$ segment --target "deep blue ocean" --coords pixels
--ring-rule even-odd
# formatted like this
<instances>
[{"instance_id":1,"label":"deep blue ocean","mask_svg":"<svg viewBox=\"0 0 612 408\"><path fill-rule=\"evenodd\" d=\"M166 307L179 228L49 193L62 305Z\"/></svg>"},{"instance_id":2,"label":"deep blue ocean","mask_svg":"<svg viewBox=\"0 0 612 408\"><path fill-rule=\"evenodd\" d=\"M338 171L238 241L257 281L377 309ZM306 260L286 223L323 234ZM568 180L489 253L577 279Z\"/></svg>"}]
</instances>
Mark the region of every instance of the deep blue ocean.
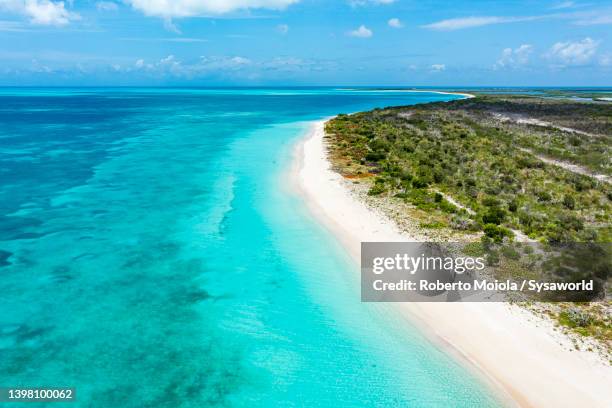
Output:
<instances>
[{"instance_id":1,"label":"deep blue ocean","mask_svg":"<svg viewBox=\"0 0 612 408\"><path fill-rule=\"evenodd\" d=\"M423 93L320 89L34 89L0 88L0 387L18 386L75 387L78 402L47 405L75 407L422 407L488 407L500 404L478 377L381 305L361 304L356 266L326 229L318 225L285 180L295 143L304 135L310 121L332 115L387 106L449 100L457 96Z\"/></svg>"}]
</instances>

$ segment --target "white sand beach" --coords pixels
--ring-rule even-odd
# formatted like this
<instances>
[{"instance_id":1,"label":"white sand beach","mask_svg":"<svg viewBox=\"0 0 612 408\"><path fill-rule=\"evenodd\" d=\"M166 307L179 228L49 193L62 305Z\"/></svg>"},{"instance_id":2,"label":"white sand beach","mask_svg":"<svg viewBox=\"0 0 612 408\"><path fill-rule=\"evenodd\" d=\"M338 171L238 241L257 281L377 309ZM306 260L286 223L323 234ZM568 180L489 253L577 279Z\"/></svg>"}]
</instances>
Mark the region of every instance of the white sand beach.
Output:
<instances>
[{"instance_id":1,"label":"white sand beach","mask_svg":"<svg viewBox=\"0 0 612 408\"><path fill-rule=\"evenodd\" d=\"M500 303L399 303L396 310L415 323L439 345L451 348L451 354L458 354L505 391L520 407L612 407L612 368L604 363L600 357L591 352L574 350L571 341L562 334L555 332L552 323L537 317L531 313L516 306ZM316 122L304 140L297 146L292 179L314 216L335 235L356 261L355 274L358 270L361 241L419 241L424 237L412 237L401 233L393 222L356 199L341 176L330 169L324 142L324 122Z\"/></svg>"}]
</instances>

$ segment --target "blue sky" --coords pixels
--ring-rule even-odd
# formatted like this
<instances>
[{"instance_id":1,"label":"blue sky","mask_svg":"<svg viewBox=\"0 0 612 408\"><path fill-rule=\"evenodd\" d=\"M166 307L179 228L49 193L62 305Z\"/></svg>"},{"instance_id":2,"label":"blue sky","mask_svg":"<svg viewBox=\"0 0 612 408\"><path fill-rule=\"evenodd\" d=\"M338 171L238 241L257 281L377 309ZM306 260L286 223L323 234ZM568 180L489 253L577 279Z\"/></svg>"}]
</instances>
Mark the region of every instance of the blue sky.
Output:
<instances>
[{"instance_id":1,"label":"blue sky","mask_svg":"<svg viewBox=\"0 0 612 408\"><path fill-rule=\"evenodd\" d=\"M120 0L111 1L0 0L0 85L383 85L418 86L612 86L612 1L516 1L316 0Z\"/></svg>"}]
</instances>

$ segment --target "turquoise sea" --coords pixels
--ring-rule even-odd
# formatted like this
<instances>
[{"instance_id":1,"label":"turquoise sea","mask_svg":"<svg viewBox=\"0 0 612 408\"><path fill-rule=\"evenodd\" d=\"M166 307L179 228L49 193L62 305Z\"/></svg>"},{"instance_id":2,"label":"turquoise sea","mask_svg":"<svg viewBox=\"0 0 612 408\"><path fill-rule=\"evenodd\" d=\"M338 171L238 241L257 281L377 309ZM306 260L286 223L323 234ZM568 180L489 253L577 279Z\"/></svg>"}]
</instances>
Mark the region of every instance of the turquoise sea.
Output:
<instances>
[{"instance_id":1,"label":"turquoise sea","mask_svg":"<svg viewBox=\"0 0 612 408\"><path fill-rule=\"evenodd\" d=\"M383 305L360 304L356 267L340 245L309 214L303 203L285 184L294 146L314 119L378 107L454 99L450 95L362 90L316 89L168 89L161 88L75 89L1 88L0 103L0 387L19 386L76 387L78 402L47 405L78 407L482 407L499 406L498 400L475 374L427 340L417 329L395 319Z\"/></svg>"}]
</instances>

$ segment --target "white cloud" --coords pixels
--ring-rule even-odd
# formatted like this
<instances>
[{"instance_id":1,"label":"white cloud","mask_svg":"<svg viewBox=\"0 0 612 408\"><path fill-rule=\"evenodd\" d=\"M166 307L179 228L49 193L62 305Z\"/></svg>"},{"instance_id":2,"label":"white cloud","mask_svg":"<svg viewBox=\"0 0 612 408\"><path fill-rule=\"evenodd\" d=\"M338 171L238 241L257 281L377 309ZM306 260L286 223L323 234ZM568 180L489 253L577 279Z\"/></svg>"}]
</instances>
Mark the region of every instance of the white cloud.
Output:
<instances>
[{"instance_id":1,"label":"white cloud","mask_svg":"<svg viewBox=\"0 0 612 408\"><path fill-rule=\"evenodd\" d=\"M527 64L529 60L529 56L533 50L533 46L528 44L524 44L515 49L509 48L505 48L502 52L501 56L494 66L494 68L498 68L515 67Z\"/></svg>"},{"instance_id":2,"label":"white cloud","mask_svg":"<svg viewBox=\"0 0 612 408\"><path fill-rule=\"evenodd\" d=\"M423 26L422 27L429 29L441 31L449 31L489 25L496 24L517 22L537 20L545 17L543 16L511 17L489 16L484 16L482 17L472 17L458 18L443 20Z\"/></svg>"},{"instance_id":3,"label":"white cloud","mask_svg":"<svg viewBox=\"0 0 612 408\"><path fill-rule=\"evenodd\" d=\"M145 70L151 73L164 74L170 74L176 76L190 77L200 74L217 71L237 70L250 65L253 62L247 58L239 56L230 57L226 56L217 57L217 56L208 57L202 56L197 60L190 63L184 63L176 58L174 55L169 55L153 63L146 63L144 59L138 59L134 64L135 70Z\"/></svg>"},{"instance_id":4,"label":"white cloud","mask_svg":"<svg viewBox=\"0 0 612 408\"><path fill-rule=\"evenodd\" d=\"M23 72L51 74L70 73L84 74L121 75L136 79L160 79L164 78L185 81L196 79L211 80L255 80L268 79L272 81L277 81L281 78L291 79L298 75L313 73L319 73L331 70L337 71L337 66L335 62L326 60L312 60L289 56L280 56L253 60L241 55L202 56L197 58L181 59L171 54L160 59L152 60L138 57L130 58L114 57L110 59L94 57L88 62L83 60L67 65L67 54L61 54L49 56L45 53L35 53L36 57L41 56L47 61L36 62L33 53L21 53L18 58L23 58L26 63L32 61ZM3 70L14 69L9 66L0 66L0 74ZM8 53L0 51L0 58L4 58ZM46 62L55 62L49 68Z\"/></svg>"},{"instance_id":5,"label":"white cloud","mask_svg":"<svg viewBox=\"0 0 612 408\"><path fill-rule=\"evenodd\" d=\"M96 8L101 11L114 11L118 10L118 6L116 3L108 1L100 1L96 3Z\"/></svg>"},{"instance_id":6,"label":"white cloud","mask_svg":"<svg viewBox=\"0 0 612 408\"><path fill-rule=\"evenodd\" d=\"M273 69L279 69L289 67L305 65L305 62L299 58L293 57L275 57L269 61L262 63L262 66Z\"/></svg>"},{"instance_id":7,"label":"white cloud","mask_svg":"<svg viewBox=\"0 0 612 408\"><path fill-rule=\"evenodd\" d=\"M539 15L523 16L475 16L447 19L420 26L423 28L441 31L450 31L492 25L547 20L571 20L574 25L597 25L612 24L612 15L608 9L581 12L571 11L559 12ZM565 8L576 7L575 6L566 6Z\"/></svg>"},{"instance_id":8,"label":"white cloud","mask_svg":"<svg viewBox=\"0 0 612 408\"><path fill-rule=\"evenodd\" d=\"M146 15L151 16L167 18L180 17L186 17L204 15L219 15L239 10L254 9L283 9L290 5L298 2L300 0L171 0L126 0L133 8L142 12Z\"/></svg>"},{"instance_id":9,"label":"white cloud","mask_svg":"<svg viewBox=\"0 0 612 408\"><path fill-rule=\"evenodd\" d=\"M601 25L612 24L612 15L608 14L604 14L602 15L593 16L586 18L581 18L574 22L575 25L581 25L585 26L592 25Z\"/></svg>"},{"instance_id":10,"label":"white cloud","mask_svg":"<svg viewBox=\"0 0 612 408\"><path fill-rule=\"evenodd\" d=\"M161 64L159 65L174 65L179 64L181 63L177 61L174 55L168 55L168 56L161 59L159 63Z\"/></svg>"},{"instance_id":11,"label":"white cloud","mask_svg":"<svg viewBox=\"0 0 612 408\"><path fill-rule=\"evenodd\" d=\"M279 24L277 27L277 31L282 34L284 35L288 33L289 29L289 26L286 24Z\"/></svg>"},{"instance_id":12,"label":"white cloud","mask_svg":"<svg viewBox=\"0 0 612 408\"><path fill-rule=\"evenodd\" d=\"M182 34L182 33L178 26L174 24L171 18L167 17L163 20L164 29L168 31L173 32L177 34Z\"/></svg>"},{"instance_id":13,"label":"white cloud","mask_svg":"<svg viewBox=\"0 0 612 408\"><path fill-rule=\"evenodd\" d=\"M237 56L229 59L229 62L234 66L247 65L251 63L251 61L247 58Z\"/></svg>"},{"instance_id":14,"label":"white cloud","mask_svg":"<svg viewBox=\"0 0 612 408\"><path fill-rule=\"evenodd\" d=\"M434 64L432 65L431 66L431 70L434 72L440 72L445 70L446 69L446 65L444 64Z\"/></svg>"},{"instance_id":15,"label":"white cloud","mask_svg":"<svg viewBox=\"0 0 612 408\"><path fill-rule=\"evenodd\" d=\"M368 29L365 25L361 25L358 29L350 31L348 34L351 36L361 38L367 38L372 37L373 33L372 30Z\"/></svg>"},{"instance_id":16,"label":"white cloud","mask_svg":"<svg viewBox=\"0 0 612 408\"><path fill-rule=\"evenodd\" d=\"M607 53L603 55L602 55L599 60L599 63L601 66L608 67L612 66L612 53Z\"/></svg>"},{"instance_id":17,"label":"white cloud","mask_svg":"<svg viewBox=\"0 0 612 408\"><path fill-rule=\"evenodd\" d=\"M401 28L404 26L398 18L392 18L388 20L388 26L395 28Z\"/></svg>"},{"instance_id":18,"label":"white cloud","mask_svg":"<svg viewBox=\"0 0 612 408\"><path fill-rule=\"evenodd\" d=\"M66 9L64 1L36 0L0 0L0 10L3 10L27 16L32 24L45 25L53 25L60 26L69 24L71 21L80 19L79 15Z\"/></svg>"},{"instance_id":19,"label":"white cloud","mask_svg":"<svg viewBox=\"0 0 612 408\"><path fill-rule=\"evenodd\" d=\"M584 65L589 63L596 54L599 42L588 37L580 41L572 42L558 42L554 44L545 56L555 63L562 66L573 65Z\"/></svg>"},{"instance_id":20,"label":"white cloud","mask_svg":"<svg viewBox=\"0 0 612 408\"><path fill-rule=\"evenodd\" d=\"M45 65L40 63L35 59L33 59L32 62L30 69L32 72L43 73L52 73L53 71L51 68Z\"/></svg>"},{"instance_id":21,"label":"white cloud","mask_svg":"<svg viewBox=\"0 0 612 408\"><path fill-rule=\"evenodd\" d=\"M255 61L245 57L239 56L201 56L198 60L186 63L176 60L174 56L169 56L154 64L145 64L144 61L139 66L145 67L148 72L155 74L171 75L177 77L192 78L210 75L216 75L249 77L253 75L258 76L265 72L274 73L282 72L285 73L293 73L301 71L307 71L311 72L324 70L326 65L320 62L305 60L299 58L287 56L281 56L263 60Z\"/></svg>"}]
</instances>

